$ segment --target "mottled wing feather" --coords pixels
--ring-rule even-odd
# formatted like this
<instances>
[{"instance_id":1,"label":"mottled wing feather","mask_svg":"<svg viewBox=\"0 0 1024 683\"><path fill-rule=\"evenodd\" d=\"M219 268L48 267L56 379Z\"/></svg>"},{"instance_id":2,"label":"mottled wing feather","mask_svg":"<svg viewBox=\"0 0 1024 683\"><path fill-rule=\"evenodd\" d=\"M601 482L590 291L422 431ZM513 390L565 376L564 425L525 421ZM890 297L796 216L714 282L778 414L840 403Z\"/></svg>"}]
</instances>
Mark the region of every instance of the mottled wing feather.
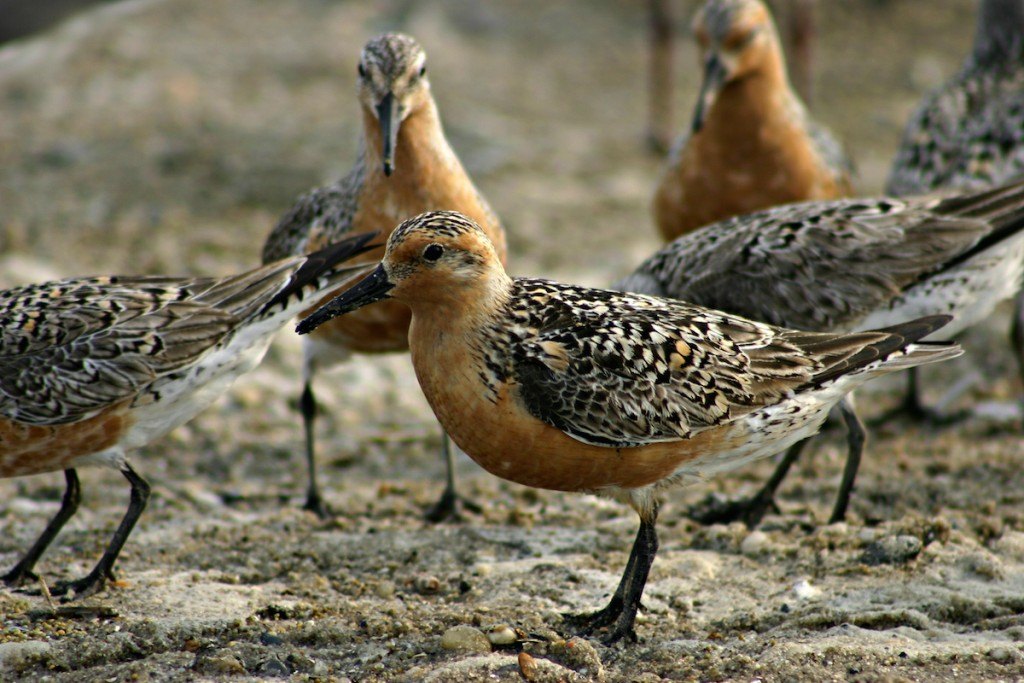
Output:
<instances>
[{"instance_id":1,"label":"mottled wing feather","mask_svg":"<svg viewBox=\"0 0 1024 683\"><path fill-rule=\"evenodd\" d=\"M812 330L852 329L863 316L882 306L923 277L938 270L983 238L993 227L988 220L941 213L940 200L843 200L829 203L811 202L784 206L723 221L677 239L642 264L636 271L616 284L616 288L677 298L777 325Z\"/></svg>"},{"instance_id":2,"label":"mottled wing feather","mask_svg":"<svg viewBox=\"0 0 1024 683\"><path fill-rule=\"evenodd\" d=\"M927 193L938 189L973 190L1000 184L1024 174L1024 66L1014 63L996 68L970 67L925 99L909 120L886 187L886 193L897 196Z\"/></svg>"},{"instance_id":3,"label":"mottled wing feather","mask_svg":"<svg viewBox=\"0 0 1024 683\"><path fill-rule=\"evenodd\" d=\"M220 340L237 325L237 319L229 313L187 300L195 287L208 287L211 280L194 280L176 285L169 278L94 278L23 287L0 294L0 415L27 424L59 424L79 421L112 404L133 398L141 388L160 376L186 367Z\"/></svg>"},{"instance_id":4,"label":"mottled wing feather","mask_svg":"<svg viewBox=\"0 0 1024 683\"><path fill-rule=\"evenodd\" d=\"M537 280L516 280L524 298L561 301L569 306L533 306L536 318L525 324L528 331L514 349L514 377L524 404L534 416L584 442L615 447L636 446L652 442L681 439L773 401L808 381L820 366L768 326L707 311L681 303L578 288Z\"/></svg>"}]
</instances>

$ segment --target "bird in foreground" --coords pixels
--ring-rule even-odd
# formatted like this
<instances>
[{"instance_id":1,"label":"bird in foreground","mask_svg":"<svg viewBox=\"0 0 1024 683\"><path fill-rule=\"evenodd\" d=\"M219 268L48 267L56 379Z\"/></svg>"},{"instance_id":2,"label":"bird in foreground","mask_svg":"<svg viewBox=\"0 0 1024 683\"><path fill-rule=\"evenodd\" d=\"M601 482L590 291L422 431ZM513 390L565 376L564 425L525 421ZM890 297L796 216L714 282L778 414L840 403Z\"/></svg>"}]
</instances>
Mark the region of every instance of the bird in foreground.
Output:
<instances>
[{"instance_id":1,"label":"bird in foreground","mask_svg":"<svg viewBox=\"0 0 1024 683\"><path fill-rule=\"evenodd\" d=\"M50 592L82 597L99 591L113 576L113 565L147 502L150 486L131 464L127 453L159 438L198 414L261 360L274 334L299 312L368 268L365 264L345 265L344 260L368 250L372 234L352 236L306 257L292 257L234 276L219 278L182 278L155 276L78 278L23 286L0 292L0 479L64 470L66 487L60 509L32 547L1 579L11 587L35 578L34 565L80 504L80 487L76 467L102 464L119 470L131 484L129 508L98 563L86 577L56 584Z\"/></svg>"},{"instance_id":2,"label":"bird in foreground","mask_svg":"<svg viewBox=\"0 0 1024 683\"><path fill-rule=\"evenodd\" d=\"M948 314L955 319L936 335L945 340L987 318L999 303L1015 295L1024 279L1024 182L999 188L949 197L850 199L787 205L709 225L668 244L612 287L619 290L680 299L779 326L834 333L885 327L925 315ZM714 507L701 517L702 522L722 522L740 519L754 527L774 504L774 493L804 445L799 444L789 451L765 486L751 499ZM839 404L848 430L849 454L829 523L844 519L866 435L850 401Z\"/></svg>"},{"instance_id":3,"label":"bird in foreground","mask_svg":"<svg viewBox=\"0 0 1024 683\"><path fill-rule=\"evenodd\" d=\"M371 230L386 233L403 220L430 209L455 209L470 216L483 227L504 261L505 237L498 219L470 179L446 140L427 76L425 52L411 36L388 32L369 41L363 49L358 68L358 91L363 127L357 163L344 179L301 196L268 236L263 249L263 262L306 253L351 233ZM396 302L384 302L332 323L304 340L303 389L299 404L304 423L306 454L309 476L305 508L324 518L329 515L317 482L314 451L316 406L312 385L316 372L358 353L402 352L408 349L409 310ZM456 516L459 500L454 485L454 463L446 435L442 446L448 474L444 493L426 516L433 521ZM381 252L366 255L368 263L378 260Z\"/></svg>"},{"instance_id":4,"label":"bird in foreground","mask_svg":"<svg viewBox=\"0 0 1024 683\"><path fill-rule=\"evenodd\" d=\"M785 203L839 198L852 194L851 164L834 138L811 119L790 84L776 29L768 8L759 0L709 0L696 15L692 24L703 55L703 81L694 111L690 135L681 137L672 150L655 193L653 211L658 229L666 242L711 222Z\"/></svg>"},{"instance_id":5,"label":"bird in foreground","mask_svg":"<svg viewBox=\"0 0 1024 683\"><path fill-rule=\"evenodd\" d=\"M979 6L973 48L959 72L947 83L926 97L908 121L886 185L886 193L895 196L914 195L942 191L980 190L1004 184L1024 175L1024 0L983 0ZM916 371L910 371L909 392L900 411L917 418L942 422L944 418L922 404L919 397ZM1011 327L1011 338L1020 374L1024 379L1024 295L1018 295Z\"/></svg>"},{"instance_id":6,"label":"bird in foreground","mask_svg":"<svg viewBox=\"0 0 1024 683\"><path fill-rule=\"evenodd\" d=\"M306 334L330 319L388 297L404 303L411 308L410 347L417 378L430 405L448 434L469 456L492 474L530 487L603 494L629 503L640 516L640 528L619 586L606 609L572 620L586 634L608 626L608 643L633 634L633 622L657 547L656 521L659 493L672 486L718 473L774 453L818 431L831 406L858 385L879 374L960 355L956 345L915 342L949 321L948 316L932 316L882 330L850 334L822 334L778 328L678 301L508 276L486 235L473 221L455 212L431 212L406 221L391 234L383 260L374 272L302 321L297 330Z\"/></svg>"}]
</instances>

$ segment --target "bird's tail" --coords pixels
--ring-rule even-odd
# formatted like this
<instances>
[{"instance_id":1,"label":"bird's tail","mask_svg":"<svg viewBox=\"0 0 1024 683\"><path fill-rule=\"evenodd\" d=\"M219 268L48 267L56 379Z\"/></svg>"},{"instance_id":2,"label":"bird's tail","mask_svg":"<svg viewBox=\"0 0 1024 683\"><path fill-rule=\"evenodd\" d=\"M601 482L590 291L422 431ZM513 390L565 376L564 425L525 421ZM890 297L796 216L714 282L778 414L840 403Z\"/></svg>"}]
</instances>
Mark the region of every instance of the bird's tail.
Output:
<instances>
[{"instance_id":1,"label":"bird's tail","mask_svg":"<svg viewBox=\"0 0 1024 683\"><path fill-rule=\"evenodd\" d=\"M962 354L962 350L955 342L923 342L919 341L951 321L953 317L946 315L934 315L920 318L886 328L837 336L822 336L803 345L815 350L825 366L810 381L811 385L821 386L844 376L868 373L872 375L905 369L911 367L950 359Z\"/></svg>"}]
</instances>

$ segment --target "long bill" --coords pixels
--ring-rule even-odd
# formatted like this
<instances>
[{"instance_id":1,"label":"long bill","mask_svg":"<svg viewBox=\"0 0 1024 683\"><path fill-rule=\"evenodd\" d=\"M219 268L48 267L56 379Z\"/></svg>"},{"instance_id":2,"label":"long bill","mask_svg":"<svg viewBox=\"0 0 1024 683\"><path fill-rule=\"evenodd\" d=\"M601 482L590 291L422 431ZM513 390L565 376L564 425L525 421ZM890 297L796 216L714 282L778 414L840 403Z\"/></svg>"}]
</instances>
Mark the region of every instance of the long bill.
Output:
<instances>
[{"instance_id":1,"label":"long bill","mask_svg":"<svg viewBox=\"0 0 1024 683\"><path fill-rule=\"evenodd\" d=\"M728 73L726 67L716 52L710 52L705 61L702 85L697 100L691 127L692 134L698 133L703 127L707 114L725 83Z\"/></svg>"},{"instance_id":2,"label":"long bill","mask_svg":"<svg viewBox=\"0 0 1024 683\"><path fill-rule=\"evenodd\" d=\"M389 292L395 286L390 281L383 265L378 265L374 271L353 286L336 297L299 322L296 328L297 334L308 334L321 325L336 317L340 316L389 297Z\"/></svg>"},{"instance_id":3,"label":"long bill","mask_svg":"<svg viewBox=\"0 0 1024 683\"><path fill-rule=\"evenodd\" d=\"M383 164L383 171L386 176L390 176L394 169L394 157L398 134L401 124L398 103L393 93L389 91L377 106L377 112L382 141L382 148L381 153Z\"/></svg>"}]
</instances>

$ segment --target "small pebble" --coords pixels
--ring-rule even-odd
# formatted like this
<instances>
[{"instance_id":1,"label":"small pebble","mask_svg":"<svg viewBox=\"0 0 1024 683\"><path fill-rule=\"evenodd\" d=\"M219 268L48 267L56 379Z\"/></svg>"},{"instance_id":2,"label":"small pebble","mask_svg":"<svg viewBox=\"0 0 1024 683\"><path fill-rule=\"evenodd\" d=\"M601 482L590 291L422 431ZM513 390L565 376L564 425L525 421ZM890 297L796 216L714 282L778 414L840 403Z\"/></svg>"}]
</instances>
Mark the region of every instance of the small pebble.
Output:
<instances>
[{"instance_id":1,"label":"small pebble","mask_svg":"<svg viewBox=\"0 0 1024 683\"><path fill-rule=\"evenodd\" d=\"M758 530L754 530L745 537L740 545L740 550L742 554L749 556L757 555L765 549L769 541L769 537L765 532Z\"/></svg>"},{"instance_id":2,"label":"small pebble","mask_svg":"<svg viewBox=\"0 0 1024 683\"><path fill-rule=\"evenodd\" d=\"M552 643L551 652L559 654L567 665L581 674L600 680L604 678L603 667L599 656L593 645L585 639L577 636L561 643Z\"/></svg>"},{"instance_id":3,"label":"small pebble","mask_svg":"<svg viewBox=\"0 0 1024 683\"><path fill-rule=\"evenodd\" d=\"M446 630L441 639L441 647L445 650L474 653L491 653L491 644L486 635L480 630L468 625L459 625Z\"/></svg>"},{"instance_id":4,"label":"small pebble","mask_svg":"<svg viewBox=\"0 0 1024 683\"><path fill-rule=\"evenodd\" d=\"M534 658L526 652L520 652L518 656L518 661L520 672L523 678L528 681L532 681L536 679L537 675L537 664Z\"/></svg>"},{"instance_id":5,"label":"small pebble","mask_svg":"<svg viewBox=\"0 0 1024 683\"><path fill-rule=\"evenodd\" d=\"M215 652L206 654L202 653L198 654L195 659L192 668L197 672L210 675L226 675L247 674L246 670L237 656L231 653L225 653Z\"/></svg>"},{"instance_id":6,"label":"small pebble","mask_svg":"<svg viewBox=\"0 0 1024 683\"><path fill-rule=\"evenodd\" d=\"M1021 658L1020 653L1010 647L1004 646L997 646L988 651L988 658L992 661L999 663L1006 664L1010 663Z\"/></svg>"},{"instance_id":7,"label":"small pebble","mask_svg":"<svg viewBox=\"0 0 1024 683\"><path fill-rule=\"evenodd\" d=\"M963 557L957 564L967 570L977 575L990 580L1000 580L1005 578L1006 573L1002 563L998 557L985 552L976 552Z\"/></svg>"},{"instance_id":8,"label":"small pebble","mask_svg":"<svg viewBox=\"0 0 1024 683\"><path fill-rule=\"evenodd\" d=\"M869 565L894 564L900 564L910 561L920 553L923 547L921 540L915 536L906 535L884 537L868 545L861 558L862 562Z\"/></svg>"},{"instance_id":9,"label":"small pebble","mask_svg":"<svg viewBox=\"0 0 1024 683\"><path fill-rule=\"evenodd\" d=\"M292 673L287 665L283 662L276 658L270 658L261 665L258 671L260 676L285 678L289 677Z\"/></svg>"},{"instance_id":10,"label":"small pebble","mask_svg":"<svg viewBox=\"0 0 1024 683\"><path fill-rule=\"evenodd\" d=\"M797 598L801 600L809 600L820 596L822 590L812 585L807 579L801 579L794 584L793 591Z\"/></svg>"},{"instance_id":11,"label":"small pebble","mask_svg":"<svg viewBox=\"0 0 1024 683\"><path fill-rule=\"evenodd\" d=\"M260 636L260 642L262 645L271 646L282 645L284 641L279 637L268 631L264 631Z\"/></svg>"},{"instance_id":12,"label":"small pebble","mask_svg":"<svg viewBox=\"0 0 1024 683\"><path fill-rule=\"evenodd\" d=\"M8 667L16 668L33 658L40 659L52 649L50 643L37 640L24 640L26 641L0 643L0 668Z\"/></svg>"},{"instance_id":13,"label":"small pebble","mask_svg":"<svg viewBox=\"0 0 1024 683\"><path fill-rule=\"evenodd\" d=\"M421 594L426 595L435 594L439 592L441 588L441 583L439 579L431 575L417 575L414 580L414 586L416 591Z\"/></svg>"},{"instance_id":14,"label":"small pebble","mask_svg":"<svg viewBox=\"0 0 1024 683\"><path fill-rule=\"evenodd\" d=\"M506 624L498 624L488 628L486 634L488 639L491 644L497 646L502 646L509 645L516 642L517 636L516 631Z\"/></svg>"}]
</instances>

